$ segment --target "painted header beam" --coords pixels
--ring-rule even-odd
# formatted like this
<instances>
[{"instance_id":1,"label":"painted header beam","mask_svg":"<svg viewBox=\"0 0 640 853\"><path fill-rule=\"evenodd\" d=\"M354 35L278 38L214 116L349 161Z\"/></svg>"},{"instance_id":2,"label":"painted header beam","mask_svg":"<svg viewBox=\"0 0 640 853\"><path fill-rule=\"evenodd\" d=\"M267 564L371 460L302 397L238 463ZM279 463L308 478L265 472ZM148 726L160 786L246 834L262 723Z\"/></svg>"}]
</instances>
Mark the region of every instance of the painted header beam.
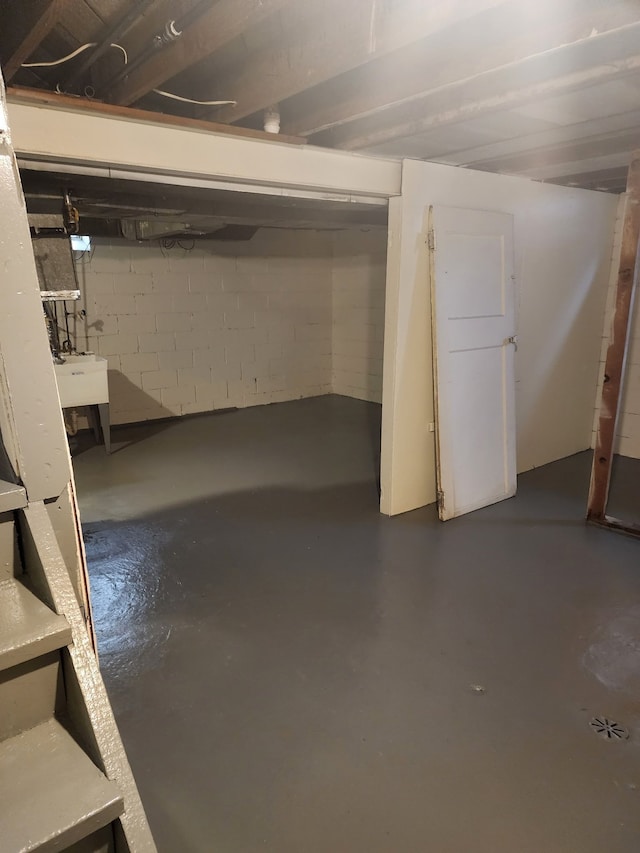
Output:
<instances>
[{"instance_id":1,"label":"painted header beam","mask_svg":"<svg viewBox=\"0 0 640 853\"><path fill-rule=\"evenodd\" d=\"M163 125L48 105L37 106L12 100L8 106L13 145L17 155L23 159L90 167L102 167L163 175L180 178L227 180L239 184L251 183L262 186L382 197L386 198L401 194L402 163L398 160L306 146L284 144L276 140L268 141Z\"/></svg>"}]
</instances>

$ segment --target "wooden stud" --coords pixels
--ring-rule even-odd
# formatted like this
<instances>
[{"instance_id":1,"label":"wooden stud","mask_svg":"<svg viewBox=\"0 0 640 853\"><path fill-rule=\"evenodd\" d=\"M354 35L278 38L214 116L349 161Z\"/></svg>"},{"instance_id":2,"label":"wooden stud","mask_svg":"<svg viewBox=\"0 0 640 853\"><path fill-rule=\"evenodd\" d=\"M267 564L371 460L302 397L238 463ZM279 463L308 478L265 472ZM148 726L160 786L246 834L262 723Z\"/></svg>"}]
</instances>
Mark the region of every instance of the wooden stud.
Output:
<instances>
[{"instance_id":1,"label":"wooden stud","mask_svg":"<svg viewBox=\"0 0 640 853\"><path fill-rule=\"evenodd\" d=\"M606 509L610 482L616 430L628 344L629 330L634 294L639 273L638 256L638 243L640 236L640 149L633 154L627 180L627 200L623 228L620 261L615 296L615 305L608 348L605 363L598 427L588 502L587 519L599 523L606 523Z\"/></svg>"}]
</instances>

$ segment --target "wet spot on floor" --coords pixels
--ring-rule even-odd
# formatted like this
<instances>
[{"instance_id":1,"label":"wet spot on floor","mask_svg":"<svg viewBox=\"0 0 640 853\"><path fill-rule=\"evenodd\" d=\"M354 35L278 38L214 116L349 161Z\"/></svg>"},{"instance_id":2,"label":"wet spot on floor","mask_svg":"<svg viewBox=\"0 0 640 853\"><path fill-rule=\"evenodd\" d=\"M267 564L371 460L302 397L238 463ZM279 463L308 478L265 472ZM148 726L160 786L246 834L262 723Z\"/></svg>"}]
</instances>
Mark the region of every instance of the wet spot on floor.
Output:
<instances>
[{"instance_id":1,"label":"wet spot on floor","mask_svg":"<svg viewBox=\"0 0 640 853\"><path fill-rule=\"evenodd\" d=\"M636 605L627 611L615 613L611 619L599 628L592 643L585 653L583 660L584 665L602 684L611 689L635 695L640 692L640 605Z\"/></svg>"}]
</instances>

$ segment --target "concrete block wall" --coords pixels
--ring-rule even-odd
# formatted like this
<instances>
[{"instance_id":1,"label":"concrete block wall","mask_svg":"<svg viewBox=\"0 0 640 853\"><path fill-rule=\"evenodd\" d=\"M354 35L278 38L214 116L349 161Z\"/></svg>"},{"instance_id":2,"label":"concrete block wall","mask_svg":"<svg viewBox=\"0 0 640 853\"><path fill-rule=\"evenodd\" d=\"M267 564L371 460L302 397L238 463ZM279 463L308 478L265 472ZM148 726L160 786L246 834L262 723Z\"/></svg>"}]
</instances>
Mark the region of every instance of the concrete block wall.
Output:
<instances>
[{"instance_id":1,"label":"concrete block wall","mask_svg":"<svg viewBox=\"0 0 640 853\"><path fill-rule=\"evenodd\" d=\"M634 458L640 458L640 297L636 296L631 322L627 364L616 437L615 452L621 455ZM594 418L593 447L595 442L606 355L610 339L610 333L615 303L615 288L617 281L621 247L622 229L627 197L623 195L620 200L614 238L610 276L604 320L600 362L599 380L597 390Z\"/></svg>"},{"instance_id":2,"label":"concrete block wall","mask_svg":"<svg viewBox=\"0 0 640 853\"><path fill-rule=\"evenodd\" d=\"M190 252L177 247L162 250L159 245L95 239L92 253L77 262L83 298L77 309L87 313L76 320L78 349L94 351L108 358L112 423L124 423L231 407L242 407L329 393L331 389L332 300L331 233L262 230L251 241L230 243L198 242Z\"/></svg>"},{"instance_id":3,"label":"concrete block wall","mask_svg":"<svg viewBox=\"0 0 640 853\"><path fill-rule=\"evenodd\" d=\"M382 403L382 380L386 270L387 233L383 228L369 231L351 231L335 232L333 243L333 334L332 387L334 393L374 402Z\"/></svg>"}]
</instances>

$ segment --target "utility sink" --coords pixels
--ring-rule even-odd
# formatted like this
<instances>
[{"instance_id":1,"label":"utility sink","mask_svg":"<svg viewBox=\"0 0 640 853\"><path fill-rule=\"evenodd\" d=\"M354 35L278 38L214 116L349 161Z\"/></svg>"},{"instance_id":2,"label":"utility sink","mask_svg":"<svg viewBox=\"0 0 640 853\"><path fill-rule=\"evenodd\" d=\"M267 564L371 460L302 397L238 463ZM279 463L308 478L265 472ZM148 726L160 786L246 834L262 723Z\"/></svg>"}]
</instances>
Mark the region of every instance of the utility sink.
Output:
<instances>
[{"instance_id":1,"label":"utility sink","mask_svg":"<svg viewBox=\"0 0 640 853\"><path fill-rule=\"evenodd\" d=\"M109 402L107 371L107 358L93 354L67 355L63 364L55 364L54 367L62 408L104 404Z\"/></svg>"}]
</instances>

